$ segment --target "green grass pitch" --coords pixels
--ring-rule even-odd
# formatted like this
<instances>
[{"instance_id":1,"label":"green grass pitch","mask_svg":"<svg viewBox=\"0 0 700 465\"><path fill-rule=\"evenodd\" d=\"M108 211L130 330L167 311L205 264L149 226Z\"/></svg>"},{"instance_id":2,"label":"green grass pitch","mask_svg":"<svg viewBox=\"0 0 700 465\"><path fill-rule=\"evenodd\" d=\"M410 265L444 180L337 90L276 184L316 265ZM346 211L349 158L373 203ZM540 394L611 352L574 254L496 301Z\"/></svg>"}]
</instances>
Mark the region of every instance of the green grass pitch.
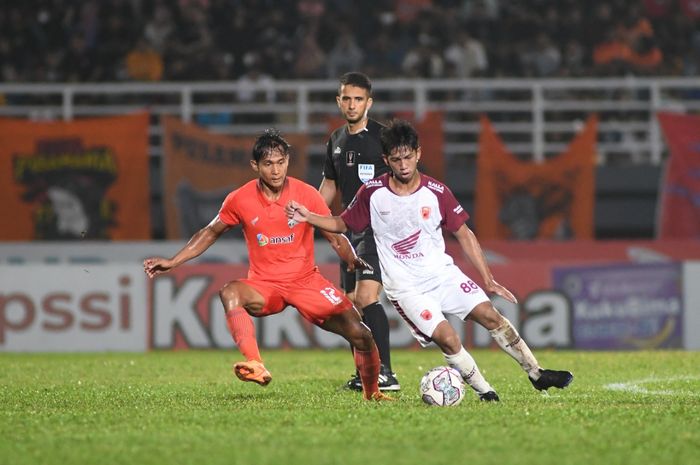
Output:
<instances>
[{"instance_id":1,"label":"green grass pitch","mask_svg":"<svg viewBox=\"0 0 700 465\"><path fill-rule=\"evenodd\" d=\"M553 390L547 395L535 391L515 362L498 350L475 350L473 354L483 372L502 398L499 404L480 403L472 392L457 408L440 408L423 405L418 394L419 379L428 369L445 363L437 350L397 350L391 354L402 388L394 403L370 403L362 401L359 394L339 388L353 371L349 350L263 351L273 382L266 388L238 381L231 373L231 363L239 359L237 351L154 352L143 354L0 354L0 465L49 464L74 465L85 464L278 464L443 464L516 465L609 464L700 464L700 352L665 351L647 352L616 352L535 351L543 367L569 369L576 375L573 384L563 391Z\"/></svg>"}]
</instances>

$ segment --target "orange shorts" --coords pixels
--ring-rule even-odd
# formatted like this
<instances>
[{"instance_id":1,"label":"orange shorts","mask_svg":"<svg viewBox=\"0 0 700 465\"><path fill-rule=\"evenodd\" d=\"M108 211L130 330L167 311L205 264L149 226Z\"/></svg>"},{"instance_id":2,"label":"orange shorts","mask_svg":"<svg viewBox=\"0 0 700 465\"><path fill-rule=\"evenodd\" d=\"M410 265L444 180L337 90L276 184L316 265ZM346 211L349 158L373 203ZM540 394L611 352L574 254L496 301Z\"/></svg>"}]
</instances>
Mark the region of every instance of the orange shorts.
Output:
<instances>
[{"instance_id":1,"label":"orange shorts","mask_svg":"<svg viewBox=\"0 0 700 465\"><path fill-rule=\"evenodd\" d=\"M352 307L351 301L315 268L313 273L294 281L282 282L252 279L245 279L239 280L252 287L264 297L265 304L259 316L269 316L280 312L288 305L294 306L306 320L316 325L322 325L330 316L341 313Z\"/></svg>"}]
</instances>

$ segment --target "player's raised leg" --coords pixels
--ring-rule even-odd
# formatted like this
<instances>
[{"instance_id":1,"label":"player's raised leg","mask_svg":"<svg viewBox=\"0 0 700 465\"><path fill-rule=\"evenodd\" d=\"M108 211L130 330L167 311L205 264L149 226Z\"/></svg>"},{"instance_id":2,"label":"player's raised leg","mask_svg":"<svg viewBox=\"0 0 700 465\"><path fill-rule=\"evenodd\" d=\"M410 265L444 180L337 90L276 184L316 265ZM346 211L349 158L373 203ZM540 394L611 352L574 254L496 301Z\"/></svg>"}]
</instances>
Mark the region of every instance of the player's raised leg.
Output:
<instances>
[{"instance_id":1,"label":"player's raised leg","mask_svg":"<svg viewBox=\"0 0 700 465\"><path fill-rule=\"evenodd\" d=\"M234 364L233 371L240 380L252 382L265 386L270 383L272 378L270 373L264 366L258 347L254 325L250 314L260 314L265 305L265 299L260 293L250 286L240 281L233 281L228 283L220 290L219 294L224 307L228 327L234 341L246 360Z\"/></svg>"},{"instance_id":2,"label":"player's raised leg","mask_svg":"<svg viewBox=\"0 0 700 465\"><path fill-rule=\"evenodd\" d=\"M539 390L545 390L551 387L563 388L569 385L573 379L573 375L569 371L542 369L534 355L526 343L520 336L509 320L496 310L490 302L483 302L475 307L469 315L470 318L488 329L492 337L503 350L516 360L525 372L535 388Z\"/></svg>"}]
</instances>

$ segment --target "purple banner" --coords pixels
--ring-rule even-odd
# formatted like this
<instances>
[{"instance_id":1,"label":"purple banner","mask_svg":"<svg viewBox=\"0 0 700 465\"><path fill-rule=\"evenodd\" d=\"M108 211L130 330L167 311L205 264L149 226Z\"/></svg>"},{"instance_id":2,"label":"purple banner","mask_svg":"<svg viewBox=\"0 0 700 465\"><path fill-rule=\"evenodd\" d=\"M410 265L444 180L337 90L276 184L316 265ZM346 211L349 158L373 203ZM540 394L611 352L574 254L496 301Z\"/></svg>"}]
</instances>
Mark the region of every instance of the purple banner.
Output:
<instances>
[{"instance_id":1,"label":"purple banner","mask_svg":"<svg viewBox=\"0 0 700 465\"><path fill-rule=\"evenodd\" d=\"M568 296L572 304L572 332L574 347L580 349L622 350L668 348L681 348L683 315L681 266L677 263L655 263L651 264L625 264L590 267L556 268L553 272L554 287Z\"/></svg>"}]
</instances>

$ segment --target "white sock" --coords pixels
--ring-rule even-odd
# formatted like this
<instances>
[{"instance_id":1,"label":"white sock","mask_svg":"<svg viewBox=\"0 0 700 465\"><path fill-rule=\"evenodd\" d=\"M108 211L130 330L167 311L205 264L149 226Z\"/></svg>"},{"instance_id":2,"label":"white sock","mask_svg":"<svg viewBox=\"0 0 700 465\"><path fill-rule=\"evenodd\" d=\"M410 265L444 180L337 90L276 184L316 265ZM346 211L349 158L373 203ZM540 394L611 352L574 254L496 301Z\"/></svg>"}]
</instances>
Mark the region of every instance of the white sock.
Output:
<instances>
[{"instance_id":1,"label":"white sock","mask_svg":"<svg viewBox=\"0 0 700 465\"><path fill-rule=\"evenodd\" d=\"M504 318L505 322L498 328L489 331L493 338L502 349L517 361L528 376L536 380L540 378L540 367L535 357L525 342L520 336L517 331L508 320Z\"/></svg>"},{"instance_id":2,"label":"white sock","mask_svg":"<svg viewBox=\"0 0 700 465\"><path fill-rule=\"evenodd\" d=\"M456 354L452 355L443 354L448 364L452 367L459 371L463 379L477 392L481 394L494 390L491 386L485 379L479 370L472 356L462 347L460 351Z\"/></svg>"}]
</instances>

